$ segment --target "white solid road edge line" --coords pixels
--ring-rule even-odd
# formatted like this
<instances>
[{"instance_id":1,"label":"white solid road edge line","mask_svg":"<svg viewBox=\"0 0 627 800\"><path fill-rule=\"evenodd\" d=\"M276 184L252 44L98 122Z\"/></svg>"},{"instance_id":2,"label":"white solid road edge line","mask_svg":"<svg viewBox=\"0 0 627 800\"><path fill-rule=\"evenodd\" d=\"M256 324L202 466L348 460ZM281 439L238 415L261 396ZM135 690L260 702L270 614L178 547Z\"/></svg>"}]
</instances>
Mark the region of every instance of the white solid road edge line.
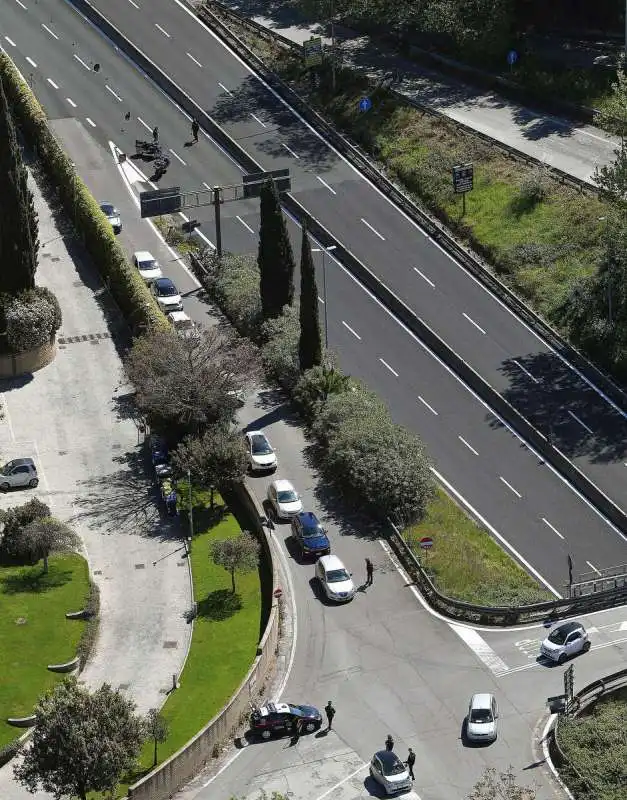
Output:
<instances>
[{"instance_id":1,"label":"white solid road edge line","mask_svg":"<svg viewBox=\"0 0 627 800\"><path fill-rule=\"evenodd\" d=\"M551 758L548 745L548 738L549 732L557 715L558 714L551 714L543 730L541 743L544 759L557 783L570 800L575 800L569 789L562 780Z\"/></svg>"}]
</instances>

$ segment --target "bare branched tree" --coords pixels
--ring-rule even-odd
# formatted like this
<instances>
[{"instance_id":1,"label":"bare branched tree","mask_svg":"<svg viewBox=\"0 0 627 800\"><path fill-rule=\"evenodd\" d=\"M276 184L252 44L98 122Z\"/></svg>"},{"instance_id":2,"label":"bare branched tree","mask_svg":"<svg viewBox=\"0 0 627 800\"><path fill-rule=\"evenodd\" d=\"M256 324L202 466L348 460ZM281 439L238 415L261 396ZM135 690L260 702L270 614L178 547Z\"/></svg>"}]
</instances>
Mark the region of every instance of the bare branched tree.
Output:
<instances>
[{"instance_id":1,"label":"bare branched tree","mask_svg":"<svg viewBox=\"0 0 627 800\"><path fill-rule=\"evenodd\" d=\"M48 574L48 560L51 553L57 552L67 552L77 549L80 541L75 532L63 522L53 517L43 517L34 520L22 529L19 539L19 549L24 556L34 563L42 559L44 564L43 573Z\"/></svg>"}]
</instances>

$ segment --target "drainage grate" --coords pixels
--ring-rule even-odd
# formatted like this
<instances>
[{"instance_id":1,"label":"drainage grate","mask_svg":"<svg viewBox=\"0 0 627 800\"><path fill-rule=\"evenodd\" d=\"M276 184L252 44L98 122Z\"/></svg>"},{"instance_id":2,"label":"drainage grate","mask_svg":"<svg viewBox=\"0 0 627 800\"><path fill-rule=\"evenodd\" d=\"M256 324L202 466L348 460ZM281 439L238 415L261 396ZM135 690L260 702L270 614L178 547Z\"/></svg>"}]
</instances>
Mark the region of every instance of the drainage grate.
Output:
<instances>
[{"instance_id":1,"label":"drainage grate","mask_svg":"<svg viewBox=\"0 0 627 800\"><path fill-rule=\"evenodd\" d=\"M178 641L166 640L163 644L163 648L166 649L176 649L178 646Z\"/></svg>"},{"instance_id":2,"label":"drainage grate","mask_svg":"<svg viewBox=\"0 0 627 800\"><path fill-rule=\"evenodd\" d=\"M88 341L95 343L99 340L110 339L110 333L97 333L95 334L90 334L67 337L62 337L58 338L58 344L63 345L73 343Z\"/></svg>"},{"instance_id":3,"label":"drainage grate","mask_svg":"<svg viewBox=\"0 0 627 800\"><path fill-rule=\"evenodd\" d=\"M145 564L143 563L139 563L134 565L136 570L145 569Z\"/></svg>"},{"instance_id":4,"label":"drainage grate","mask_svg":"<svg viewBox=\"0 0 627 800\"><path fill-rule=\"evenodd\" d=\"M102 575L102 570L95 570L93 574L96 576L97 575Z\"/></svg>"}]
</instances>

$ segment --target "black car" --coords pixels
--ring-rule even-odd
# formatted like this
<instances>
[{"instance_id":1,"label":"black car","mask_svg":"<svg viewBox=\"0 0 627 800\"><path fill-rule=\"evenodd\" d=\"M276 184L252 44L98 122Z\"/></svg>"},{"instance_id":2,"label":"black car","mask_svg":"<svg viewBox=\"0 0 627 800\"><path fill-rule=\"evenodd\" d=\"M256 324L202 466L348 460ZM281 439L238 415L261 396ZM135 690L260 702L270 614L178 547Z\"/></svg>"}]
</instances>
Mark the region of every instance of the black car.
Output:
<instances>
[{"instance_id":1,"label":"black car","mask_svg":"<svg viewBox=\"0 0 627 800\"><path fill-rule=\"evenodd\" d=\"M302 556L312 556L316 557L329 554L331 549L329 540L325 531L314 513L310 512L301 512L294 517L291 522L292 534L300 549Z\"/></svg>"},{"instance_id":2,"label":"black car","mask_svg":"<svg viewBox=\"0 0 627 800\"><path fill-rule=\"evenodd\" d=\"M295 734L297 722L302 720L300 733L310 733L320 728L322 721L322 715L316 708L306 705L297 705L289 703L270 703L254 709L251 715L250 722L251 731L264 739L268 739L275 735Z\"/></svg>"}]
</instances>

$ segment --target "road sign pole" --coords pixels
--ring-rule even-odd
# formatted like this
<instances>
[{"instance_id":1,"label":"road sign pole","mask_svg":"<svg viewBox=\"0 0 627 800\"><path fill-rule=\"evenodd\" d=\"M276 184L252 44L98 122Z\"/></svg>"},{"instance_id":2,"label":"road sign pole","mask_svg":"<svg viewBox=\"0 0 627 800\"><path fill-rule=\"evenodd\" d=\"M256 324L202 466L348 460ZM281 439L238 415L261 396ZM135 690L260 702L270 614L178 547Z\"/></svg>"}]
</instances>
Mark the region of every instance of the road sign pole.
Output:
<instances>
[{"instance_id":1,"label":"road sign pole","mask_svg":"<svg viewBox=\"0 0 627 800\"><path fill-rule=\"evenodd\" d=\"M464 217L466 213L466 193L462 193L462 217Z\"/></svg>"},{"instance_id":2,"label":"road sign pole","mask_svg":"<svg viewBox=\"0 0 627 800\"><path fill-rule=\"evenodd\" d=\"M216 240L216 253L219 259L222 257L221 223L220 214L220 187L218 186L213 187L213 199L215 218Z\"/></svg>"}]
</instances>

